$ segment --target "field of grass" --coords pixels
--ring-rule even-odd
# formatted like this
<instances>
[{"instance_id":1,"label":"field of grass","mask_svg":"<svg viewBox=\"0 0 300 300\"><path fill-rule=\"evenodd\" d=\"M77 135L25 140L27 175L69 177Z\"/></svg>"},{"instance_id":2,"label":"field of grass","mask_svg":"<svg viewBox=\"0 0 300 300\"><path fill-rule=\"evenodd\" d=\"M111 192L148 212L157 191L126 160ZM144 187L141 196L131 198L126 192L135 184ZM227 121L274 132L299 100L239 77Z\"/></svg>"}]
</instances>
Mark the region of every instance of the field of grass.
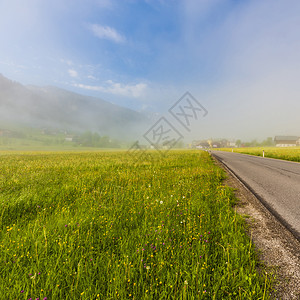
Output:
<instances>
[{"instance_id":1,"label":"field of grass","mask_svg":"<svg viewBox=\"0 0 300 300\"><path fill-rule=\"evenodd\" d=\"M259 156L263 156L263 149L264 151L265 157L280 159L298 162L300 162L300 147L286 147L282 148L278 147L253 147L245 148L247 147L243 148L233 148L234 153L235 152L254 155ZM232 152L232 148L221 148L217 150L228 151Z\"/></svg>"},{"instance_id":2,"label":"field of grass","mask_svg":"<svg viewBox=\"0 0 300 300\"><path fill-rule=\"evenodd\" d=\"M153 162L141 161L137 163L125 152L70 152L0 153L0 299L195 299L269 299L271 279L258 262L254 246L245 232L244 220L233 209L235 200L231 189L223 185L224 172L214 164L209 154L203 151L172 151L161 161L158 153L152 152Z\"/></svg>"}]
</instances>

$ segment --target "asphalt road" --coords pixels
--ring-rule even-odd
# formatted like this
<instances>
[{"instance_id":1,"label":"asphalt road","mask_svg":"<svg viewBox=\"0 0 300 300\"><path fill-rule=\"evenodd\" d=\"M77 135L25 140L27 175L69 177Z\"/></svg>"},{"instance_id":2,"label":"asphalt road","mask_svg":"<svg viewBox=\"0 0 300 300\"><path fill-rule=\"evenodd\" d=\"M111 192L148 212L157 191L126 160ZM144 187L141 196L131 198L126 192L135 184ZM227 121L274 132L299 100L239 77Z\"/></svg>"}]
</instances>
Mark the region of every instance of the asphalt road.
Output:
<instances>
[{"instance_id":1,"label":"asphalt road","mask_svg":"<svg viewBox=\"0 0 300 300\"><path fill-rule=\"evenodd\" d=\"M300 163L291 162L280 160L258 157L244 154L216 151L212 151L212 155L220 161L236 175L261 201L295 236L300 241Z\"/></svg>"}]
</instances>

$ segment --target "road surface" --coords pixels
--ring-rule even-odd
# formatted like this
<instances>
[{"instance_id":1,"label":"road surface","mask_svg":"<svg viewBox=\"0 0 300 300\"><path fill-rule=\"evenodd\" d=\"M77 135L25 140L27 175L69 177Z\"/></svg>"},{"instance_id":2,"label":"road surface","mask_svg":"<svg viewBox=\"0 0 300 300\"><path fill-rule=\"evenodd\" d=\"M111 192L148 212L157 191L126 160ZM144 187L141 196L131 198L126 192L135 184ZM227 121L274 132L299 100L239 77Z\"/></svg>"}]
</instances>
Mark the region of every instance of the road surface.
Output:
<instances>
[{"instance_id":1,"label":"road surface","mask_svg":"<svg viewBox=\"0 0 300 300\"><path fill-rule=\"evenodd\" d=\"M217 151L212 151L212 155L220 161L242 181L261 201L294 235L300 241L300 163L291 162L280 160L258 157L250 155L236 153Z\"/></svg>"}]
</instances>

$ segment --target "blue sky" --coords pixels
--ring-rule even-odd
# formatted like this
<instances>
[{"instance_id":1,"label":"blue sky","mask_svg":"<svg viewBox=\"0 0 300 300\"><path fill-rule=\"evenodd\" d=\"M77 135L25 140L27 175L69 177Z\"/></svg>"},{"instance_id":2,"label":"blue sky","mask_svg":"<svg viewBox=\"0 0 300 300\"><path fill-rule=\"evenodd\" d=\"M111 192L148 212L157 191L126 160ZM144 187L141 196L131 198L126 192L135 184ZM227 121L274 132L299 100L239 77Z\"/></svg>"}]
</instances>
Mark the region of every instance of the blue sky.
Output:
<instances>
[{"instance_id":1,"label":"blue sky","mask_svg":"<svg viewBox=\"0 0 300 300\"><path fill-rule=\"evenodd\" d=\"M300 83L300 2L296 0L197 0L176 1L152 0L54 0L50 1L34 0L1 0L0 5L0 74L23 84L54 85L83 94L98 97L114 103L140 111L164 112L187 91L193 94L209 112L193 131L195 137L261 138L278 134L300 134Z\"/></svg>"}]
</instances>

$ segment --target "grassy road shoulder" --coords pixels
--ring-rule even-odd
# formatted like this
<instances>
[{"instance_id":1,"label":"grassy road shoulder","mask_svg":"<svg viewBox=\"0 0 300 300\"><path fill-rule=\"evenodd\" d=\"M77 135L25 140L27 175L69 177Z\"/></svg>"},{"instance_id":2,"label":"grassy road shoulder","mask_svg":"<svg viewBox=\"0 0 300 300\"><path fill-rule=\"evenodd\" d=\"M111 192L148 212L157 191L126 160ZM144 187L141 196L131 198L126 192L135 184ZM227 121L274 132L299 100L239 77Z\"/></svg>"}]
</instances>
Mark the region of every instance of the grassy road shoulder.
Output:
<instances>
[{"instance_id":1,"label":"grassy road shoulder","mask_svg":"<svg viewBox=\"0 0 300 300\"><path fill-rule=\"evenodd\" d=\"M217 150L231 152L247 154L258 156L263 156L263 152L265 157L266 157L285 160L291 161L300 162L300 147L286 147L282 148L278 147L247 147L243 148L220 148L215 150Z\"/></svg>"}]
</instances>

